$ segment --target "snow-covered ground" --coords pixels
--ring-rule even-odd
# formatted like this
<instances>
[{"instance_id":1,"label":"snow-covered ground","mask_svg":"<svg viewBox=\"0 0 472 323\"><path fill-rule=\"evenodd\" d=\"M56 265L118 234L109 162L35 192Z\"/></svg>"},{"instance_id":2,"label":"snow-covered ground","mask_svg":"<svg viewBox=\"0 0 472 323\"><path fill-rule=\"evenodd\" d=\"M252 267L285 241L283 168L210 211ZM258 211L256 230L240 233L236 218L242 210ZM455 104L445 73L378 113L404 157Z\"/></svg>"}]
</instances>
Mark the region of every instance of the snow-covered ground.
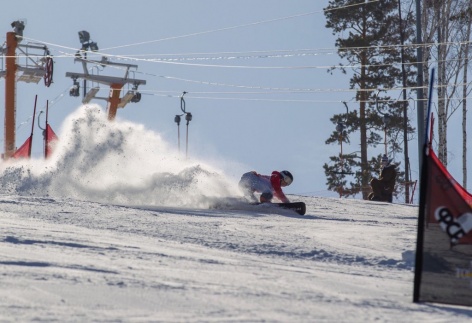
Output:
<instances>
[{"instance_id":1,"label":"snow-covered ground","mask_svg":"<svg viewBox=\"0 0 472 323\"><path fill-rule=\"evenodd\" d=\"M46 162L39 160L4 164L0 176L0 322L69 322L114 321L169 322L470 322L472 309L438 304L416 304L412 302L414 258L418 207L409 205L379 203L360 200L290 195L291 201L305 201L308 213L304 216L265 206L245 206L230 196L237 196L235 185L225 172L196 160L190 161L172 157L172 153L157 135L124 122L117 122L111 127L96 109L91 108L77 113L64 124L55 155Z\"/></svg>"}]
</instances>

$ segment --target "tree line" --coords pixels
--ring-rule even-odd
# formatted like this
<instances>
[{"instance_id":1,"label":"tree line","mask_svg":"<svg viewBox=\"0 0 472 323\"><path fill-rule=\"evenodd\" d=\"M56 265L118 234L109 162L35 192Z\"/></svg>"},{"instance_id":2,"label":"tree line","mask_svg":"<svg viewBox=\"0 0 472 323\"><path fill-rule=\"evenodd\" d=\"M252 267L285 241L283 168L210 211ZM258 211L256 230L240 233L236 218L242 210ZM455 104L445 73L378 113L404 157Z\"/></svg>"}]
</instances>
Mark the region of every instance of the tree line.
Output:
<instances>
[{"instance_id":1,"label":"tree line","mask_svg":"<svg viewBox=\"0 0 472 323\"><path fill-rule=\"evenodd\" d=\"M437 104L436 108L438 132L435 136L434 149L442 162L447 168L447 123L453 114L462 112L463 176L463 187L467 182L467 96L472 89L468 81L472 16L472 0L331 0L325 9L326 25L336 37L335 46L342 63L328 70L330 74L343 73L349 76L349 88L355 90L355 96L348 102L343 102L347 112L333 115L330 121L336 126L324 143L341 145L340 155L331 156L323 166L326 177L328 189L347 197L361 194L365 200L369 192L369 182L371 178L377 176L382 153L398 162L399 172L394 196L404 195L405 203L409 203L412 183L409 159L408 142L419 136L409 117L414 109L415 98L418 87L417 50L420 45L423 53L423 80L429 80L429 68L433 66L437 68ZM346 153L344 148L350 143L351 137L360 142L358 150ZM422 39L418 39L417 28L421 28ZM415 10L419 7L421 12Z\"/></svg>"}]
</instances>

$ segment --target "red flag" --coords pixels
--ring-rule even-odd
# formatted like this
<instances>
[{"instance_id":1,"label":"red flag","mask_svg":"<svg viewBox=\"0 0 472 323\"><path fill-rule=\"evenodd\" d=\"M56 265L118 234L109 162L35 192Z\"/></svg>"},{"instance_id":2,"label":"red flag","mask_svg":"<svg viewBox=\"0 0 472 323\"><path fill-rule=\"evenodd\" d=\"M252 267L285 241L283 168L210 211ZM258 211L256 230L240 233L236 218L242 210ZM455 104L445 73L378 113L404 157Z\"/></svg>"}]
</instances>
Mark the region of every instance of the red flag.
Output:
<instances>
[{"instance_id":1,"label":"red flag","mask_svg":"<svg viewBox=\"0 0 472 323\"><path fill-rule=\"evenodd\" d=\"M440 162L438 158L432 150L430 150L430 154L433 161L450 183L455 189L458 194L471 206L472 206L472 195L461 186L453 177L448 171L444 165Z\"/></svg>"},{"instance_id":2,"label":"red flag","mask_svg":"<svg viewBox=\"0 0 472 323\"><path fill-rule=\"evenodd\" d=\"M427 157L429 173L427 181L428 184L426 196L426 218L428 223L438 223L443 232L449 237L451 245L462 244L472 244L472 195L467 192L451 175L437 157L431 148Z\"/></svg>"},{"instance_id":3,"label":"red flag","mask_svg":"<svg viewBox=\"0 0 472 323\"><path fill-rule=\"evenodd\" d=\"M16 152L10 157L15 158L30 158L31 156L32 143L33 141L34 123L36 110L37 98L37 94L35 98L34 110L32 118L32 123L31 134L30 136L20 148L16 150Z\"/></svg>"},{"instance_id":4,"label":"red flag","mask_svg":"<svg viewBox=\"0 0 472 323\"><path fill-rule=\"evenodd\" d=\"M13 154L12 158L30 158L31 154L32 138L34 137L31 135L24 143L20 148L16 150L17 151Z\"/></svg>"},{"instance_id":5,"label":"red flag","mask_svg":"<svg viewBox=\"0 0 472 323\"><path fill-rule=\"evenodd\" d=\"M45 158L49 157L53 150L54 145L58 138L57 136L49 124L48 125L47 123L45 133L46 131L45 144Z\"/></svg>"}]
</instances>

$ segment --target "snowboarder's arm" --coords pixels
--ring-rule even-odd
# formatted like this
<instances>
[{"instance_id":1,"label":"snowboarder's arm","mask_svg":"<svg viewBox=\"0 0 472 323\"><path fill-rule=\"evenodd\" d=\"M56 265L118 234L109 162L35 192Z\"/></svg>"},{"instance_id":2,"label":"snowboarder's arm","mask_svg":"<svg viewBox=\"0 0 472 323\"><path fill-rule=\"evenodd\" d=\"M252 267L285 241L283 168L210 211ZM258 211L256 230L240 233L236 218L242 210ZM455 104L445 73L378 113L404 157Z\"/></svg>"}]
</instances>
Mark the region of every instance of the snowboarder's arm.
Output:
<instances>
[{"instance_id":1,"label":"snowboarder's arm","mask_svg":"<svg viewBox=\"0 0 472 323\"><path fill-rule=\"evenodd\" d=\"M283 192L281 186L281 178L280 173L279 173L275 171L271 174L271 184L274 190L274 197L275 197L284 203L288 203L290 202Z\"/></svg>"}]
</instances>

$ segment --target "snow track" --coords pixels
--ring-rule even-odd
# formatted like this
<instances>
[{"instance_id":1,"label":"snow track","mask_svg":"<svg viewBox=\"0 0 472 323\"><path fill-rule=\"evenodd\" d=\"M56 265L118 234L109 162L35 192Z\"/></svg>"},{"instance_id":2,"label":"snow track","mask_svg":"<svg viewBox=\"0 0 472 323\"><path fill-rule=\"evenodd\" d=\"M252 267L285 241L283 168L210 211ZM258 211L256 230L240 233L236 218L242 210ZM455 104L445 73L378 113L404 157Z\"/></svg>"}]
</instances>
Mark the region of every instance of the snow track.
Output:
<instances>
[{"instance_id":1,"label":"snow track","mask_svg":"<svg viewBox=\"0 0 472 323\"><path fill-rule=\"evenodd\" d=\"M307 204L307 215L302 217L290 212L281 214L235 210L176 208L153 206L121 206L59 198L6 195L0 195L0 225L2 232L0 239L0 321L190 321L238 321L309 322L316 321L359 322L379 321L386 322L403 321L406 315L409 322L446 321L467 322L472 311L462 308L412 303L413 277L412 254L415 248L417 208L407 205L376 203L354 200L291 196L291 200L301 200Z\"/></svg>"}]
</instances>

